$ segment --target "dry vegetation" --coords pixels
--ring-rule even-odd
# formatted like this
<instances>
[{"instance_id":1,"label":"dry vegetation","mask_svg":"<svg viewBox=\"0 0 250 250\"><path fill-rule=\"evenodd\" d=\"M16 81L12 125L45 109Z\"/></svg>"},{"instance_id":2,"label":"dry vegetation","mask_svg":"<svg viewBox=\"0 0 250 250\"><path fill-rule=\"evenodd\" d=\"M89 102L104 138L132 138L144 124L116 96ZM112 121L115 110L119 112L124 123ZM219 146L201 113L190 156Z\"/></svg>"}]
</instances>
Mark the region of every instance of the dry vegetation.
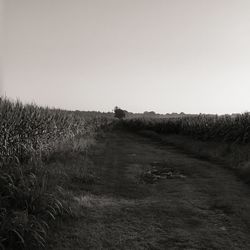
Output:
<instances>
[{"instance_id":1,"label":"dry vegetation","mask_svg":"<svg viewBox=\"0 0 250 250\"><path fill-rule=\"evenodd\" d=\"M97 131L102 129L110 124L111 120L103 115L85 115L80 112L73 112L39 107L35 105L24 105L19 102L12 102L6 99L1 98L0 101L0 215L0 249L32 249L45 247L47 235L50 225L51 220L55 220L57 216L69 211L67 205L60 194L59 178L55 178L59 171L64 177L75 171L75 176L90 179L84 175L86 170L80 168L74 169L62 169L55 171L47 168L44 163L53 162L56 156L65 157L70 156L71 151L77 151L84 156Z\"/></svg>"}]
</instances>

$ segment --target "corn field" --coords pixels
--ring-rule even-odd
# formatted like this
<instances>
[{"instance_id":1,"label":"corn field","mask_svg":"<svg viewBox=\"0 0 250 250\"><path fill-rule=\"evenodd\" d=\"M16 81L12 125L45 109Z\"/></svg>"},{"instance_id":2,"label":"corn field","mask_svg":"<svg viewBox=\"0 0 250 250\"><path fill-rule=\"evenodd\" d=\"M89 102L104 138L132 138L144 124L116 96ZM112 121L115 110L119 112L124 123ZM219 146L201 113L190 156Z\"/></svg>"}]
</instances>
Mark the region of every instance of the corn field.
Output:
<instances>
[{"instance_id":1,"label":"corn field","mask_svg":"<svg viewBox=\"0 0 250 250\"><path fill-rule=\"evenodd\" d=\"M60 151L64 147L69 147L71 142L80 137L84 138L88 136L93 136L96 131L101 130L110 125L111 119L104 116L89 116L85 118L84 113L59 110L39 107L35 105L24 105L20 102L12 102L4 98L0 98L0 249L25 249L46 248L46 237L49 227L49 222L54 219L65 210L64 206L54 193L56 191L48 188L47 182L48 176L43 160L58 149L58 145L60 145Z\"/></svg>"},{"instance_id":2,"label":"corn field","mask_svg":"<svg viewBox=\"0 0 250 250\"><path fill-rule=\"evenodd\" d=\"M234 117L227 115L223 116L211 115L197 115L187 116L179 118L149 119L128 119L123 121L123 126L133 131L142 130L150 130L154 131L158 133L167 134L177 134L181 135L190 136L196 139L203 140L203 141L210 140L236 143L245 144L250 142L250 116L247 112L243 114Z\"/></svg>"},{"instance_id":3,"label":"corn field","mask_svg":"<svg viewBox=\"0 0 250 250\"><path fill-rule=\"evenodd\" d=\"M62 139L66 141L77 136L83 136L95 131L100 127L106 126L110 121L104 117L92 117L87 119L81 114L73 112L39 107L32 105L24 105L19 102L14 103L4 99L0 99L0 146L1 150L0 155L1 165L5 165L15 161L21 163L27 160L32 156L39 157L44 153L48 154L52 151L54 146Z\"/></svg>"}]
</instances>

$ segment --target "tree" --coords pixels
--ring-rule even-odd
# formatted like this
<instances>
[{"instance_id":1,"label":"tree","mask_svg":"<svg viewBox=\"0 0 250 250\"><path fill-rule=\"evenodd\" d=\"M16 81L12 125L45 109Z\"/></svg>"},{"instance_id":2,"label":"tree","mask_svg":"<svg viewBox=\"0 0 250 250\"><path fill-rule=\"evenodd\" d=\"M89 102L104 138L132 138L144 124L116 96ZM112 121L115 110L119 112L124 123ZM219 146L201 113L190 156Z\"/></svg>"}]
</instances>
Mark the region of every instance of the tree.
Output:
<instances>
[{"instance_id":1,"label":"tree","mask_svg":"<svg viewBox=\"0 0 250 250\"><path fill-rule=\"evenodd\" d=\"M116 106L114 109L114 114L115 112L114 117L115 117L119 119L123 119L126 115L126 111L121 109L122 108L120 108Z\"/></svg>"}]
</instances>

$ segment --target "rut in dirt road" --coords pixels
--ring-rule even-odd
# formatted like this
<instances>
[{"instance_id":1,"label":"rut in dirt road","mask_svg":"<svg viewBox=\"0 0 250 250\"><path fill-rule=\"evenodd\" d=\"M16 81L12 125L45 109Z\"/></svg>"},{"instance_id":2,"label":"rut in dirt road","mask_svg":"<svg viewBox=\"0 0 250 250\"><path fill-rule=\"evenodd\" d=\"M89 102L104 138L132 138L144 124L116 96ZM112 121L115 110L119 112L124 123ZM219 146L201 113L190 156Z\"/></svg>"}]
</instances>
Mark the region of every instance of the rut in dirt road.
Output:
<instances>
[{"instance_id":1,"label":"rut in dirt road","mask_svg":"<svg viewBox=\"0 0 250 250\"><path fill-rule=\"evenodd\" d=\"M104 138L100 139L90 156L93 162L93 167L99 179L95 184L80 186L72 192L78 207L78 215L61 223L60 228L53 237L52 243L52 249L198 249L250 249L250 191L248 186L240 181L232 172L214 164L196 159L189 155L184 154L169 146L163 145L146 138L132 134L118 131L106 134Z\"/></svg>"}]
</instances>

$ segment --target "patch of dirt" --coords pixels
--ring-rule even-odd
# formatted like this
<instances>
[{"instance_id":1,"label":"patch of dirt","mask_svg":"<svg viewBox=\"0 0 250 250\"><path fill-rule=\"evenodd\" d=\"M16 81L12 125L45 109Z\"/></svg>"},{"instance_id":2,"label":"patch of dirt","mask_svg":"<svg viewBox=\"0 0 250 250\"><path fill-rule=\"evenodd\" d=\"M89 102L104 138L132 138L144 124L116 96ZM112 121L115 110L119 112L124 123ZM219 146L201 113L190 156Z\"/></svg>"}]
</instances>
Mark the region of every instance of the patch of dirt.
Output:
<instances>
[{"instance_id":1,"label":"patch of dirt","mask_svg":"<svg viewBox=\"0 0 250 250\"><path fill-rule=\"evenodd\" d=\"M158 181L166 179L184 179L187 177L183 174L182 174L177 170L173 168L168 166L164 163L156 162L154 162L150 164L150 169L142 173L140 177L143 182L152 184L157 182Z\"/></svg>"}]
</instances>

